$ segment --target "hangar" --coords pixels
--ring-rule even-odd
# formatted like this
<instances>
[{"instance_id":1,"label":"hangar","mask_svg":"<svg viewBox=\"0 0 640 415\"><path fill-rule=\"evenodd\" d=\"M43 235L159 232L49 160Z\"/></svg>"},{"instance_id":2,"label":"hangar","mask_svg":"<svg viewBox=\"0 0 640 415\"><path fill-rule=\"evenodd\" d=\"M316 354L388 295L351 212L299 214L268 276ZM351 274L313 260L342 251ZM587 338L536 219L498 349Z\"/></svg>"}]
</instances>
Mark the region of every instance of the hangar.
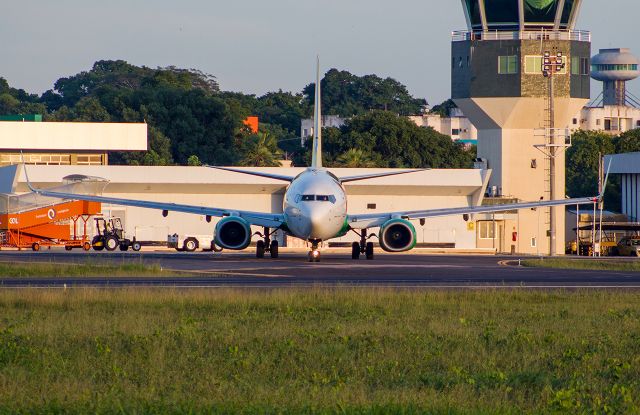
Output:
<instances>
[{"instance_id":1,"label":"hangar","mask_svg":"<svg viewBox=\"0 0 640 415\"><path fill-rule=\"evenodd\" d=\"M203 167L171 166L128 166L28 165L27 170L32 185L37 188L47 188L63 185L66 177L77 174L103 178L109 182L102 194L111 197L170 202L281 213L285 185L281 181ZM402 175L378 178L346 184L350 213L472 206L482 205L491 171L482 169L432 169ZM167 235L175 233L208 234L212 232L216 219L207 224L205 217L172 212L165 219L159 211L140 208L104 204L102 209L105 216L116 216L122 218L126 234L142 241L166 241ZM467 250L482 247L497 251L496 232L484 232L479 229L483 223L494 219L479 214L477 218L447 217L415 222L419 246ZM0 193L21 193L29 192L23 165L12 165L0 168ZM337 169L331 169L338 176L381 172L389 169ZM247 170L257 170L295 176L304 168L247 168ZM282 246L301 246L304 242L278 235ZM330 241L336 245L356 240L356 234L348 234L342 238ZM493 238L493 243L486 243L488 238Z\"/></svg>"}]
</instances>

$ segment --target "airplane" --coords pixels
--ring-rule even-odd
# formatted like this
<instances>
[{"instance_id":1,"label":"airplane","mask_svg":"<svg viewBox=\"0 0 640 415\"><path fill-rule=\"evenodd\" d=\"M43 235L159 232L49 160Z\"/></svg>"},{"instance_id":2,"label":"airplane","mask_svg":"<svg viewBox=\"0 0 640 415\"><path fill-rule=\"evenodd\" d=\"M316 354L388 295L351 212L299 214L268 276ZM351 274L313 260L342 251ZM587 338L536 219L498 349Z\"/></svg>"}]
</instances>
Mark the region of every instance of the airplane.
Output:
<instances>
[{"instance_id":1,"label":"airplane","mask_svg":"<svg viewBox=\"0 0 640 415\"><path fill-rule=\"evenodd\" d=\"M362 253L369 260L374 259L374 244L367 239L378 236L380 246L384 251L396 253L408 251L414 248L417 242L415 226L410 221L444 216L463 215L466 221L472 214L499 212L520 209L589 204L601 202L604 188L599 196L487 206L463 207L361 214L348 214L347 194L343 184L352 182L387 176L408 174L425 169L415 169L342 177L338 177L322 165L322 143L320 66L318 58L316 70L314 125L311 166L295 177L261 172L243 170L229 167L207 166L211 168L273 179L287 183L283 203L283 213L258 212L242 210L116 198L61 192L33 188L25 171L28 187L36 194L48 197L89 201L161 210L165 218L169 211L203 215L209 223L212 217L221 217L214 229L214 249L242 250L248 247L252 238L251 225L263 227L263 233L255 232L262 238L256 242L256 256L261 259L268 252L272 258L278 258L278 241L270 238L278 229L286 234L309 242L312 246L307 256L310 262L320 261L320 244L331 239L340 237L351 231L358 234L360 241L352 243L352 259L359 259ZM369 228L379 228L378 234L368 234Z\"/></svg>"}]
</instances>

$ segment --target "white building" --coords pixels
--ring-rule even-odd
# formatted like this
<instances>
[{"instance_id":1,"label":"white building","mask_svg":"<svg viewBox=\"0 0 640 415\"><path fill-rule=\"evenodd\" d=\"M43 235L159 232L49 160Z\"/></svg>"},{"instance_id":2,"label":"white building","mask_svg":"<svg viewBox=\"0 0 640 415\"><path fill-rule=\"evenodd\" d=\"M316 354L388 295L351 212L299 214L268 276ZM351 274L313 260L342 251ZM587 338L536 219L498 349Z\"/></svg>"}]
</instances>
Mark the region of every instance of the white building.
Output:
<instances>
[{"instance_id":1,"label":"white building","mask_svg":"<svg viewBox=\"0 0 640 415\"><path fill-rule=\"evenodd\" d=\"M101 165L108 164L108 151L147 151L147 123L97 123L75 122L40 122L0 121L0 165L20 163L23 156L27 164L80 165Z\"/></svg>"},{"instance_id":2,"label":"white building","mask_svg":"<svg viewBox=\"0 0 640 415\"><path fill-rule=\"evenodd\" d=\"M629 106L606 105L594 107L584 107L581 111L580 115L573 118L572 125L573 130L581 129L587 131L593 130L596 131L603 131L615 135L640 127L640 108Z\"/></svg>"},{"instance_id":3,"label":"white building","mask_svg":"<svg viewBox=\"0 0 640 415\"><path fill-rule=\"evenodd\" d=\"M67 175L79 174L107 179L109 183L103 192L105 196L270 212L281 212L285 185L280 181L202 167L90 166L39 166L27 166L29 177L35 188L46 188L60 186ZM349 201L349 213L357 213L474 206L482 203L490 173L488 170L470 169L463 170L436 169L373 179L346 184ZM208 224L204 216L170 212L166 218L158 211L134 207L103 205L101 210L105 216L122 217L127 235L143 241L166 241L167 235L175 233L210 234L214 229L216 217ZM498 229L495 223L487 230L489 219L484 214L477 225L473 218L467 223L462 216L436 218L415 222L418 246L470 250L482 246L491 251L501 245L492 229ZM0 193L25 193L29 191L21 164L0 168ZM331 169L336 175L341 176L379 172L389 169ZM261 168L257 170L295 176L302 168ZM358 239L355 234L350 233L344 237L330 242L345 243ZM280 235L281 242L289 246L304 245L301 241L292 238L285 242Z\"/></svg>"}]
</instances>

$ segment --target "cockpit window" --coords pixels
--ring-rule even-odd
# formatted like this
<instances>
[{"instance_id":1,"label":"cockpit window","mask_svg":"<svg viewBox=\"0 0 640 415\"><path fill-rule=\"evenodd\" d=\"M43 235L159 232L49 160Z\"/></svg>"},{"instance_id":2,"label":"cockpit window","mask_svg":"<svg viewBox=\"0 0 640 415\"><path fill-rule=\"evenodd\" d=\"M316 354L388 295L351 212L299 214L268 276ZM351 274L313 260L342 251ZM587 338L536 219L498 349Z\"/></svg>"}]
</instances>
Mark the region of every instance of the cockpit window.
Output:
<instances>
[{"instance_id":1,"label":"cockpit window","mask_svg":"<svg viewBox=\"0 0 640 415\"><path fill-rule=\"evenodd\" d=\"M330 199L331 198L327 195L316 195L316 200L319 201L329 201Z\"/></svg>"},{"instance_id":2,"label":"cockpit window","mask_svg":"<svg viewBox=\"0 0 640 415\"><path fill-rule=\"evenodd\" d=\"M315 199L315 195L302 195L301 201L313 201Z\"/></svg>"}]
</instances>

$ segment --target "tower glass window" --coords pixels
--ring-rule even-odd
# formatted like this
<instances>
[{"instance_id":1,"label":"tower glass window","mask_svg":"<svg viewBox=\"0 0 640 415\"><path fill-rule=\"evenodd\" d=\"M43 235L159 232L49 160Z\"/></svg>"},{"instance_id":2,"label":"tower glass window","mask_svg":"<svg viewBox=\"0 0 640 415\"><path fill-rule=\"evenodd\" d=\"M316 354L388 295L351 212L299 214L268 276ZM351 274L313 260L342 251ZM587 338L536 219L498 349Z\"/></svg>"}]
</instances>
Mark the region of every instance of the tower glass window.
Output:
<instances>
[{"instance_id":1,"label":"tower glass window","mask_svg":"<svg viewBox=\"0 0 640 415\"><path fill-rule=\"evenodd\" d=\"M561 0L485 0L481 2L477 0L464 0L464 5L473 30L483 30L482 16L486 17L487 30L518 30L521 19L527 30L535 30L543 27L547 28L555 26L557 16L559 19L558 23L560 29L573 29L572 17L575 15L574 10L579 6L580 2L576 0L564 0L564 8L558 13ZM522 4L522 17L520 13L520 4Z\"/></svg>"},{"instance_id":2,"label":"tower glass window","mask_svg":"<svg viewBox=\"0 0 640 415\"><path fill-rule=\"evenodd\" d=\"M519 11L518 2L513 0L493 0L491 1L485 1L486 16L489 28L496 26L507 28L507 27L512 26L515 30L519 25Z\"/></svg>"},{"instance_id":3,"label":"tower glass window","mask_svg":"<svg viewBox=\"0 0 640 415\"><path fill-rule=\"evenodd\" d=\"M499 56L499 61L498 74L518 74L518 56Z\"/></svg>"},{"instance_id":4,"label":"tower glass window","mask_svg":"<svg viewBox=\"0 0 640 415\"><path fill-rule=\"evenodd\" d=\"M558 4L558 0L525 0L524 3L525 21L530 24L537 24L546 25L555 21Z\"/></svg>"}]
</instances>

